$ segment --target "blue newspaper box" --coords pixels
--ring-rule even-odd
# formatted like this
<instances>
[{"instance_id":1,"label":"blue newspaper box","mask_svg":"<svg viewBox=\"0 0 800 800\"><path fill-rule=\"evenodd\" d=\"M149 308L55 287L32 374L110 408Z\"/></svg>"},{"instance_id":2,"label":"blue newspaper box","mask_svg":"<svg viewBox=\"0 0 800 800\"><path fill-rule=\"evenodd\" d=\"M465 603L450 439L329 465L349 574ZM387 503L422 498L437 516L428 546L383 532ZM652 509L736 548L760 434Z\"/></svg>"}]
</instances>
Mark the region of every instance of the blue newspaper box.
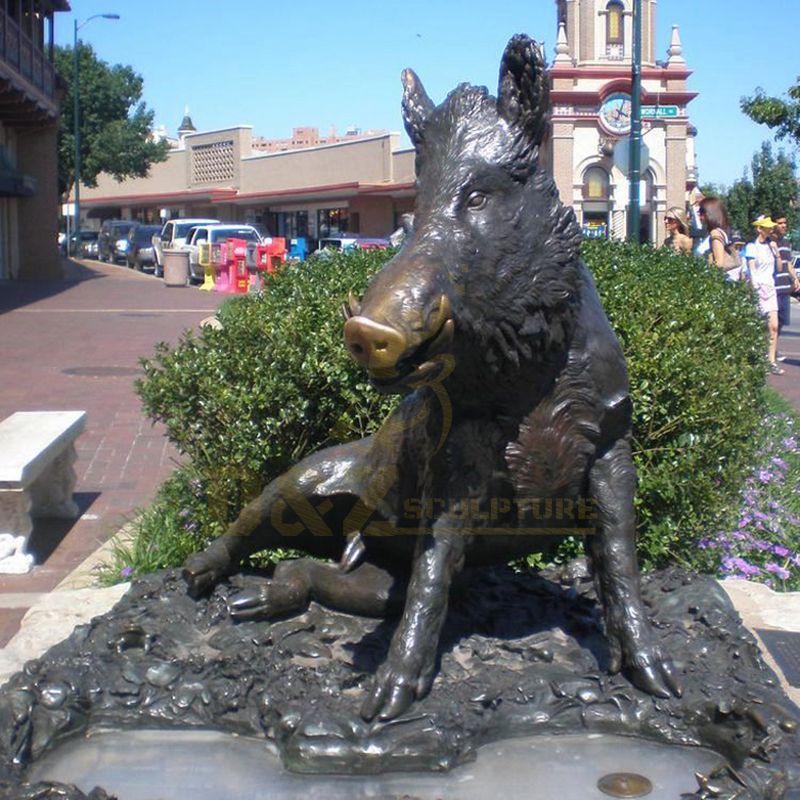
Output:
<instances>
[{"instance_id":1,"label":"blue newspaper box","mask_svg":"<svg viewBox=\"0 0 800 800\"><path fill-rule=\"evenodd\" d=\"M308 242L306 237L298 237L290 239L290 247L288 255L288 259L294 259L304 261L308 255Z\"/></svg>"}]
</instances>

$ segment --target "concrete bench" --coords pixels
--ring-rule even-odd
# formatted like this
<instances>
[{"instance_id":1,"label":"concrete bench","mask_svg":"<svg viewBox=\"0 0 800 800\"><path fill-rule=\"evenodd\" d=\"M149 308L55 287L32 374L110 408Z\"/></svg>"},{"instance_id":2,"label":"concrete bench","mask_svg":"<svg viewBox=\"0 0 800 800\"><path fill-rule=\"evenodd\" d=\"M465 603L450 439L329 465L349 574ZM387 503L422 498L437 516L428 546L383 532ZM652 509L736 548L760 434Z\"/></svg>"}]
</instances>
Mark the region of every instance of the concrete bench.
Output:
<instances>
[{"instance_id":1,"label":"concrete bench","mask_svg":"<svg viewBox=\"0 0 800 800\"><path fill-rule=\"evenodd\" d=\"M76 479L73 467L76 456L74 444L76 438L85 429L86 411L45 411L41 412L17 412L0 422L0 573L27 573L33 565L33 557L26 552L26 544L33 527L32 518L39 517L78 518L79 510L72 496Z\"/></svg>"}]
</instances>

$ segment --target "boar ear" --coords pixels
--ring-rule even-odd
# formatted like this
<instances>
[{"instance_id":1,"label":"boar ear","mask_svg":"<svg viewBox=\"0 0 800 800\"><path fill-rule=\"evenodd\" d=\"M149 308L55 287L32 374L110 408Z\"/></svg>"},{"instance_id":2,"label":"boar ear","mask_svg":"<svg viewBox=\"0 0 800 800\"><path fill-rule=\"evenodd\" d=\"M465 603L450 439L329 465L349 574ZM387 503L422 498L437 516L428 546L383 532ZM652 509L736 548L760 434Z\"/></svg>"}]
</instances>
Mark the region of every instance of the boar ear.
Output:
<instances>
[{"instance_id":1,"label":"boar ear","mask_svg":"<svg viewBox=\"0 0 800 800\"><path fill-rule=\"evenodd\" d=\"M406 129L413 144L416 148L421 141L423 128L426 120L435 107L427 94L418 76L410 69L404 69L402 75L402 80L404 88L404 93L402 105L403 116Z\"/></svg>"},{"instance_id":2,"label":"boar ear","mask_svg":"<svg viewBox=\"0 0 800 800\"><path fill-rule=\"evenodd\" d=\"M548 122L549 102L548 78L542 49L535 41L524 35L515 35L508 43L501 61L497 104L499 114L511 124L522 127L526 132L531 142L537 146L541 143Z\"/></svg>"}]
</instances>

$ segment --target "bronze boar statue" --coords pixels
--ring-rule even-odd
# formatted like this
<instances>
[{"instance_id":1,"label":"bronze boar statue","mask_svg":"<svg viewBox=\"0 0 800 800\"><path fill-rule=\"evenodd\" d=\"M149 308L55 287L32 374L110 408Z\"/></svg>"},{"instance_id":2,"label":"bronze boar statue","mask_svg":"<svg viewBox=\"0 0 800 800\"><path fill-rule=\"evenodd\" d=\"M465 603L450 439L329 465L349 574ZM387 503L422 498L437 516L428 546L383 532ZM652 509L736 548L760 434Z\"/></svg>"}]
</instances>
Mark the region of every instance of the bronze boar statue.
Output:
<instances>
[{"instance_id":1,"label":"bronze boar statue","mask_svg":"<svg viewBox=\"0 0 800 800\"><path fill-rule=\"evenodd\" d=\"M675 668L658 647L642 601L634 541L636 476L631 456L631 403L623 354L601 306L591 275L579 257L581 235L573 210L561 205L553 179L540 163L539 150L548 125L548 83L539 45L521 34L510 40L502 59L497 99L483 87L461 85L436 107L411 69L404 72L403 122L416 149L417 190L414 220L401 249L372 281L360 303L351 297L345 309L344 342L379 391L405 396L375 436L317 452L271 483L206 550L188 557L183 573L195 597L235 570L244 557L264 548L293 547L318 558L285 561L256 589L243 590L229 602L237 619L273 618L303 611L312 599L338 611L374 616L401 614L390 648L361 709L364 719L394 719L429 691L435 675L437 649L453 581L467 568L503 562L540 549L549 534L583 533L604 614L611 672L622 669L638 687L658 697L681 694Z\"/></svg>"}]
</instances>

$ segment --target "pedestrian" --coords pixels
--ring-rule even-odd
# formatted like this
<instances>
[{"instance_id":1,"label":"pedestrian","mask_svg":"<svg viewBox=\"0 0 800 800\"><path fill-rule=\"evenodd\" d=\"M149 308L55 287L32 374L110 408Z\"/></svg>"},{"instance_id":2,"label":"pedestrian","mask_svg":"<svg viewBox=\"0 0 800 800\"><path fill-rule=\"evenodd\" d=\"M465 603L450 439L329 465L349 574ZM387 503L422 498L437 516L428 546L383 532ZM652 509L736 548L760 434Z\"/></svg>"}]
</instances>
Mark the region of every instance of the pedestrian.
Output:
<instances>
[{"instance_id":1,"label":"pedestrian","mask_svg":"<svg viewBox=\"0 0 800 800\"><path fill-rule=\"evenodd\" d=\"M703 255L699 250L702 243L707 237L707 233L701 213L702 203L705 198L702 192L695 187L690 194L689 221L689 234L692 239L694 252L699 255Z\"/></svg>"},{"instance_id":2,"label":"pedestrian","mask_svg":"<svg viewBox=\"0 0 800 800\"><path fill-rule=\"evenodd\" d=\"M755 241L748 244L745 252L751 285L757 293L760 311L766 318L769 336L768 355L771 373L781 376L785 372L777 362L778 324L778 304L775 283L773 278L777 254L777 248L771 237L775 225L772 219L762 215L753 222L757 235Z\"/></svg>"},{"instance_id":3,"label":"pedestrian","mask_svg":"<svg viewBox=\"0 0 800 800\"><path fill-rule=\"evenodd\" d=\"M772 238L777 249L774 279L776 288L778 307L778 335L780 336L784 326L791 325L791 295L800 288L800 282L797 277L792 261L792 245L786 236L787 228L787 219L785 214L776 211L771 217L775 225L772 232ZM784 361L785 357L779 354L776 357L777 361Z\"/></svg>"},{"instance_id":4,"label":"pedestrian","mask_svg":"<svg viewBox=\"0 0 800 800\"><path fill-rule=\"evenodd\" d=\"M725 205L720 199L706 197L701 204L701 215L709 232L708 241L708 248L706 252L708 263L724 272L727 279L732 280L739 280L742 276L742 264L737 251L732 246L729 233L729 221Z\"/></svg>"},{"instance_id":5,"label":"pedestrian","mask_svg":"<svg viewBox=\"0 0 800 800\"><path fill-rule=\"evenodd\" d=\"M676 252L688 254L692 252L693 246L693 242L691 238L688 234L688 228L685 215L683 211L676 207L672 207L666 213L664 218L667 234L668 234L663 243L664 247L670 248Z\"/></svg>"},{"instance_id":6,"label":"pedestrian","mask_svg":"<svg viewBox=\"0 0 800 800\"><path fill-rule=\"evenodd\" d=\"M740 280L748 280L748 275L745 254L746 242L743 235L738 229L731 230L731 242L733 250L735 251L741 264L740 271Z\"/></svg>"}]
</instances>

